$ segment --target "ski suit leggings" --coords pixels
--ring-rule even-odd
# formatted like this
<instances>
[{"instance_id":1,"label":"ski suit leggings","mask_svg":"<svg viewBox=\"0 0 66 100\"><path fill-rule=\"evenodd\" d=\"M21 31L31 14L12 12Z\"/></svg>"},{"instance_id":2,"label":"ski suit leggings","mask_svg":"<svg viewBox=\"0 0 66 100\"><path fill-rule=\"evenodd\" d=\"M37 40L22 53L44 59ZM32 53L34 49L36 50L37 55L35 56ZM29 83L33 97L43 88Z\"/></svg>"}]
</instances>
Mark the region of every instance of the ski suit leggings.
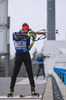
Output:
<instances>
[{"instance_id":1,"label":"ski suit leggings","mask_svg":"<svg viewBox=\"0 0 66 100\"><path fill-rule=\"evenodd\" d=\"M24 63L26 68L27 74L28 72L28 76L30 83L31 87L35 87L34 78L33 78L32 65L30 56L29 52L23 52L25 53L19 52L17 50L16 54L14 67L13 74L11 78L10 90L13 91L14 91L14 88L17 76L21 67L22 63L23 61Z\"/></svg>"},{"instance_id":2,"label":"ski suit leggings","mask_svg":"<svg viewBox=\"0 0 66 100\"><path fill-rule=\"evenodd\" d=\"M41 69L42 69L44 77L45 77L44 65L43 63L41 64L39 64L38 72L37 73L37 78L39 74Z\"/></svg>"}]
</instances>

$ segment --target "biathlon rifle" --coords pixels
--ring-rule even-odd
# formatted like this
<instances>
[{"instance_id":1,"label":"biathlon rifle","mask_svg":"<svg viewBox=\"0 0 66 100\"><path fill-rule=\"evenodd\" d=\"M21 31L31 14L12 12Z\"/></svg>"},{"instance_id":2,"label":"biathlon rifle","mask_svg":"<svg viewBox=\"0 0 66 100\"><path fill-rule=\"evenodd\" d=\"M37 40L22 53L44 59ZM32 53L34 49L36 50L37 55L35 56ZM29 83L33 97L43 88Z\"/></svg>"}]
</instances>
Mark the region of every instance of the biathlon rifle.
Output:
<instances>
[{"instance_id":1,"label":"biathlon rifle","mask_svg":"<svg viewBox=\"0 0 66 100\"><path fill-rule=\"evenodd\" d=\"M49 33L54 33L58 34L58 30L54 31L56 32L50 31L49 32L44 29L43 29L41 30L40 30L36 32L35 32L31 30L30 29L29 34L33 34L38 35L36 34L41 35L38 39L34 39L34 41L36 41L41 40L46 38L46 34Z\"/></svg>"},{"instance_id":2,"label":"biathlon rifle","mask_svg":"<svg viewBox=\"0 0 66 100\"><path fill-rule=\"evenodd\" d=\"M31 40L36 41L41 40L46 38L46 34L49 33L54 33L53 31L49 32L44 29L40 30L36 32L31 29L29 30L29 34L36 35L42 35L36 39L35 38ZM19 35L21 36L25 36L25 35L28 36L28 34L26 35L26 32L22 33L21 32L20 30ZM57 34L58 34L58 30L57 29L55 33Z\"/></svg>"},{"instance_id":3,"label":"biathlon rifle","mask_svg":"<svg viewBox=\"0 0 66 100\"><path fill-rule=\"evenodd\" d=\"M43 56L43 58L49 58L51 56Z\"/></svg>"}]
</instances>

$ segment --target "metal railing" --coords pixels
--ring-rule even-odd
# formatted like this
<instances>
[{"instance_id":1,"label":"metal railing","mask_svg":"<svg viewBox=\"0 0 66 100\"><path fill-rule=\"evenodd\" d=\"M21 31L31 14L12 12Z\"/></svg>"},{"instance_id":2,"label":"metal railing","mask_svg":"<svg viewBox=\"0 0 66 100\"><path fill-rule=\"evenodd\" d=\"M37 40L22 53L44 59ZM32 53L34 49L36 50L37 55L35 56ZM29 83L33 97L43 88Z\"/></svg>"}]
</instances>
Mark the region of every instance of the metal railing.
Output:
<instances>
[{"instance_id":1,"label":"metal railing","mask_svg":"<svg viewBox=\"0 0 66 100\"><path fill-rule=\"evenodd\" d=\"M65 86L66 84L66 69L60 68L54 68L54 71L58 76L64 84Z\"/></svg>"}]
</instances>

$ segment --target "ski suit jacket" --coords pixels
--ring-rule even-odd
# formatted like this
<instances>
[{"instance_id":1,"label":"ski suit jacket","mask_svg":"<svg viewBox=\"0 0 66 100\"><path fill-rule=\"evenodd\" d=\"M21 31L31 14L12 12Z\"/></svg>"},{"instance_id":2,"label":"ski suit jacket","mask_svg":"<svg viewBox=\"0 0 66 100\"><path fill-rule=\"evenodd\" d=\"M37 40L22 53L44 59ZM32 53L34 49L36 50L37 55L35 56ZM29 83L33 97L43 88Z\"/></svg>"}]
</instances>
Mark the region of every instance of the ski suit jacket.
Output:
<instances>
[{"instance_id":1,"label":"ski suit jacket","mask_svg":"<svg viewBox=\"0 0 66 100\"><path fill-rule=\"evenodd\" d=\"M37 57L38 64L43 64L44 60L42 57Z\"/></svg>"},{"instance_id":2,"label":"ski suit jacket","mask_svg":"<svg viewBox=\"0 0 66 100\"><path fill-rule=\"evenodd\" d=\"M33 35L29 34L26 36L21 36L23 37L19 36L18 37L18 32L14 32L13 35L13 39L16 52L17 51L25 52L29 51L28 47L31 46L33 46L34 42L33 40L31 44L30 45L30 41L31 35L34 39Z\"/></svg>"}]
</instances>

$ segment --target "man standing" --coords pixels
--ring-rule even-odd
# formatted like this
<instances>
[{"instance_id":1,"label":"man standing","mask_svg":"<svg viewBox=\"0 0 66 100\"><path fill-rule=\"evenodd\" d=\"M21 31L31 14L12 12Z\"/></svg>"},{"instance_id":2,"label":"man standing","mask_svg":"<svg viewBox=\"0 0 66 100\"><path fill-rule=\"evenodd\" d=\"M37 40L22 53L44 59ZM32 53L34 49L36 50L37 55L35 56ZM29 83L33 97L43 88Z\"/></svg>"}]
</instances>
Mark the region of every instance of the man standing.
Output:
<instances>
[{"instance_id":1,"label":"man standing","mask_svg":"<svg viewBox=\"0 0 66 100\"><path fill-rule=\"evenodd\" d=\"M33 39L36 38L36 35L34 35L28 34L29 30L29 25L26 23L25 22L22 26L22 29L18 32L14 32L13 35L13 39L16 52L16 55L15 60L13 73L11 78L10 91L7 96L10 97L11 96L12 97L13 96L14 88L16 80L17 77L22 64L24 62L26 68L27 74L28 72L28 77L30 82L31 88L31 92L32 94L35 93L35 86L33 74L32 69L31 57L30 56L29 51L33 45L34 43L34 41L32 41L31 45L30 43L30 39L32 35Z\"/></svg>"}]
</instances>

